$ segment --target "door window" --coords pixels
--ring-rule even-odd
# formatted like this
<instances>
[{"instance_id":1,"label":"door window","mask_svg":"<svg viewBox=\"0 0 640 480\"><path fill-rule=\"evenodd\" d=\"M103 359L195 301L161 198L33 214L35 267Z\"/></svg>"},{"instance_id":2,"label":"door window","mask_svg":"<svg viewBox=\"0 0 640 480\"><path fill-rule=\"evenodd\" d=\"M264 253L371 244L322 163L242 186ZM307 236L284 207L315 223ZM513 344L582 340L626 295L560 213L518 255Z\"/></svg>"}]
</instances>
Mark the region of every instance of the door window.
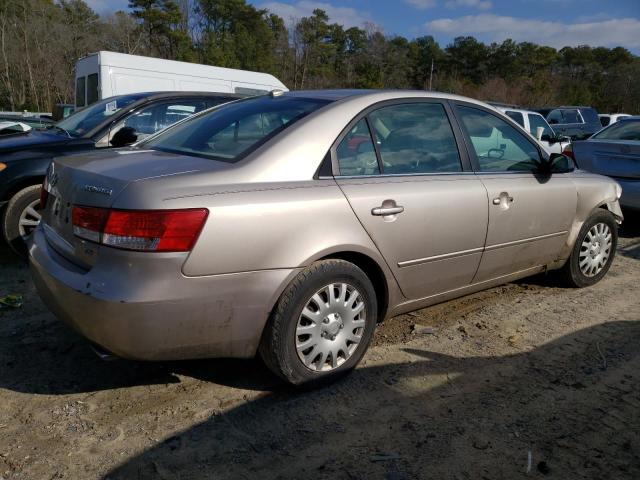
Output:
<instances>
[{"instance_id":1,"label":"door window","mask_svg":"<svg viewBox=\"0 0 640 480\"><path fill-rule=\"evenodd\" d=\"M547 117L548 120L550 124L559 124L563 123L562 114L560 110L556 109L556 110L551 111Z\"/></svg>"},{"instance_id":2,"label":"door window","mask_svg":"<svg viewBox=\"0 0 640 480\"><path fill-rule=\"evenodd\" d=\"M76 107L85 107L85 77L78 77L76 80L76 96L75 103Z\"/></svg>"},{"instance_id":3,"label":"door window","mask_svg":"<svg viewBox=\"0 0 640 480\"><path fill-rule=\"evenodd\" d=\"M376 155L374 146L366 119L363 118L350 130L337 147L337 158L341 175L349 176L372 175L380 174L379 164Z\"/></svg>"},{"instance_id":4,"label":"door window","mask_svg":"<svg viewBox=\"0 0 640 480\"><path fill-rule=\"evenodd\" d=\"M506 115L508 116L517 123L524 128L524 118L522 113L521 112L511 111L505 111Z\"/></svg>"},{"instance_id":5,"label":"door window","mask_svg":"<svg viewBox=\"0 0 640 480\"><path fill-rule=\"evenodd\" d=\"M577 110L565 110L562 112L563 116L563 123L567 124L578 123L583 123L581 119Z\"/></svg>"},{"instance_id":6,"label":"door window","mask_svg":"<svg viewBox=\"0 0 640 480\"><path fill-rule=\"evenodd\" d=\"M87 91L87 105L90 105L98 100L99 95L98 90L98 73L94 74L87 75L87 83L86 87Z\"/></svg>"},{"instance_id":7,"label":"door window","mask_svg":"<svg viewBox=\"0 0 640 480\"><path fill-rule=\"evenodd\" d=\"M375 139L378 144L384 174L409 174L458 172L462 171L460 158L452 128L443 105L438 103L411 103L384 107L370 113L369 118Z\"/></svg>"},{"instance_id":8,"label":"door window","mask_svg":"<svg viewBox=\"0 0 640 480\"><path fill-rule=\"evenodd\" d=\"M537 170L540 157L539 152L535 146L527 137L503 120L488 112L471 107L459 106L458 112L469 136L474 150L478 159L480 171L491 172L520 171L532 171Z\"/></svg>"},{"instance_id":9,"label":"door window","mask_svg":"<svg viewBox=\"0 0 640 480\"><path fill-rule=\"evenodd\" d=\"M144 108L125 119L122 126L130 127L134 129L138 135L138 141L198 112L208 107L204 101L181 101L179 102L157 104Z\"/></svg>"},{"instance_id":10,"label":"door window","mask_svg":"<svg viewBox=\"0 0 640 480\"><path fill-rule=\"evenodd\" d=\"M535 138L537 134L537 128L542 126L543 130L543 136L546 135L550 138L555 135L553 131L541 115L535 114L529 114L528 116L529 118L530 132Z\"/></svg>"}]
</instances>

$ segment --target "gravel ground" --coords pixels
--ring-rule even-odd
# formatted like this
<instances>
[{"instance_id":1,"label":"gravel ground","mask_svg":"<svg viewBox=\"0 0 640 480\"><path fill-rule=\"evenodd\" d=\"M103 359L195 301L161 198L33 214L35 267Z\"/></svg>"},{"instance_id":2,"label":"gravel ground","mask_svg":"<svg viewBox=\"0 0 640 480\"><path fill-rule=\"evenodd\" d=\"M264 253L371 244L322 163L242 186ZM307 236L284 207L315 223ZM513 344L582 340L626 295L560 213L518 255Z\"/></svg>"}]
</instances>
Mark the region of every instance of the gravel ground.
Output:
<instances>
[{"instance_id":1,"label":"gravel ground","mask_svg":"<svg viewBox=\"0 0 640 480\"><path fill-rule=\"evenodd\" d=\"M257 361L208 361L150 364L122 361L103 363L88 349L84 341L50 315L37 298L25 267L0 246L0 294L23 293L25 306L14 310L0 310L0 479L171 479L302 478L361 479L482 479L545 478L640 479L640 222L625 228L614 266L601 284L582 290L558 288L545 276L510 284L390 320L378 328L374 345L359 368L343 381L315 392L299 392L284 386Z\"/></svg>"}]
</instances>

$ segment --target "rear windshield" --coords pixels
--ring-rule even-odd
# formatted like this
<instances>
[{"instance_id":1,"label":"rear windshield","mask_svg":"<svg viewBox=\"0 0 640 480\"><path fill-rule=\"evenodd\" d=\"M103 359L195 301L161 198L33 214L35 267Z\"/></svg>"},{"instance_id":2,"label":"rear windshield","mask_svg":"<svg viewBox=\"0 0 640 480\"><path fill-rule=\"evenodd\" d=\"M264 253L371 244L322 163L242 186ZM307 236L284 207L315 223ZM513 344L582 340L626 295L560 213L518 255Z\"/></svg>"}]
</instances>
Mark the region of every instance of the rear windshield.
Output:
<instances>
[{"instance_id":1,"label":"rear windshield","mask_svg":"<svg viewBox=\"0 0 640 480\"><path fill-rule=\"evenodd\" d=\"M596 134L591 138L598 139L617 140L640 141L640 120L623 120L615 123Z\"/></svg>"},{"instance_id":2,"label":"rear windshield","mask_svg":"<svg viewBox=\"0 0 640 480\"><path fill-rule=\"evenodd\" d=\"M280 97L263 96L231 103L183 122L140 144L141 148L149 148L174 153L199 156L232 163L237 161L283 130L309 114L327 104L328 100L301 98L284 96Z\"/></svg>"}]
</instances>

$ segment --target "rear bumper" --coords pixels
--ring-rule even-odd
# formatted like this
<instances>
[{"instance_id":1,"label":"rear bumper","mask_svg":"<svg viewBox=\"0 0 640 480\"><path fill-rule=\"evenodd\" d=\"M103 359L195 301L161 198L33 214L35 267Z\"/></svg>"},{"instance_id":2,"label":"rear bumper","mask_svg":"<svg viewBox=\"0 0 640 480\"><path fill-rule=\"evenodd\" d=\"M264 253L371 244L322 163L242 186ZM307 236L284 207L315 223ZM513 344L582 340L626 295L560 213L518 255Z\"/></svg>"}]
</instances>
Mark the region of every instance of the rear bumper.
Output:
<instances>
[{"instance_id":1,"label":"rear bumper","mask_svg":"<svg viewBox=\"0 0 640 480\"><path fill-rule=\"evenodd\" d=\"M640 180L626 179L617 178L613 178L622 186L622 195L620 200L621 207L636 210L640 210Z\"/></svg>"},{"instance_id":2,"label":"rear bumper","mask_svg":"<svg viewBox=\"0 0 640 480\"><path fill-rule=\"evenodd\" d=\"M42 228L38 228L31 237L29 248L30 267L36 287L43 300L56 316L70 325L90 340L121 357L144 360L167 360L214 357L249 358L255 356L262 332L270 311L282 289L298 270L275 270L218 275L205 277L185 277L180 270L187 254L148 254L127 252L111 249L88 271L80 270L53 250L46 239Z\"/></svg>"}]
</instances>

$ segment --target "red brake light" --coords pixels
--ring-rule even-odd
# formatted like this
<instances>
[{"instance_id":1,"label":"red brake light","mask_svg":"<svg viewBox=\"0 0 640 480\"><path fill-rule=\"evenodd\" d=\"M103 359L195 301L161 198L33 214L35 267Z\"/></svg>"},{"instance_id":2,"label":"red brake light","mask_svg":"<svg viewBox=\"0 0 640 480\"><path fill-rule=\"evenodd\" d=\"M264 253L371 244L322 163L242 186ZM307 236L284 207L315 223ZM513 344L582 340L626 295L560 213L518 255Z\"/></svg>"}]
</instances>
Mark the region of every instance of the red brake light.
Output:
<instances>
[{"instance_id":1,"label":"red brake light","mask_svg":"<svg viewBox=\"0 0 640 480\"><path fill-rule=\"evenodd\" d=\"M208 214L208 209L190 209L188 210L141 211L112 211L104 228L103 243L111 246L136 250L167 251L190 251L198 237Z\"/></svg>"},{"instance_id":2,"label":"red brake light","mask_svg":"<svg viewBox=\"0 0 640 480\"><path fill-rule=\"evenodd\" d=\"M574 160L574 163L576 161L575 158L572 146L573 145L569 144L567 146L566 145L561 153L569 157Z\"/></svg>"},{"instance_id":3,"label":"red brake light","mask_svg":"<svg viewBox=\"0 0 640 480\"><path fill-rule=\"evenodd\" d=\"M113 210L74 206L72 215L75 234L80 237L117 248L141 251L171 252L191 251L200 233L208 215L208 209L160 210L139 211L125 210Z\"/></svg>"},{"instance_id":4,"label":"red brake light","mask_svg":"<svg viewBox=\"0 0 640 480\"><path fill-rule=\"evenodd\" d=\"M74 206L72 210L72 217L73 231L76 236L95 242L100 242L101 233L109 213L109 210L100 208Z\"/></svg>"}]
</instances>

